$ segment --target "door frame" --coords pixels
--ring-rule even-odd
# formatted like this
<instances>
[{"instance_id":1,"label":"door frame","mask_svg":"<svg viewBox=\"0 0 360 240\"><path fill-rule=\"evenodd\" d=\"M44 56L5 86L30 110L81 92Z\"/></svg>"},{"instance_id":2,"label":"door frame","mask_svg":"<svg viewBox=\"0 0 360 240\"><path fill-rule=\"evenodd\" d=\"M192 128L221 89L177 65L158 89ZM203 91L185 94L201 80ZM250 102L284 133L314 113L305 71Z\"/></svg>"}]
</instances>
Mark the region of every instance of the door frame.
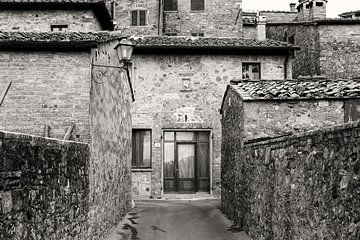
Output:
<instances>
[{"instance_id":1,"label":"door frame","mask_svg":"<svg viewBox=\"0 0 360 240\"><path fill-rule=\"evenodd\" d=\"M170 128L163 128L161 131L161 195L164 195L164 144L164 132L168 131L179 132L208 132L209 134L209 172L210 176L209 177L209 187L210 195L214 194L213 193L212 187L213 189L213 141L214 137L213 133L213 129L208 128L198 129L190 129Z\"/></svg>"}]
</instances>

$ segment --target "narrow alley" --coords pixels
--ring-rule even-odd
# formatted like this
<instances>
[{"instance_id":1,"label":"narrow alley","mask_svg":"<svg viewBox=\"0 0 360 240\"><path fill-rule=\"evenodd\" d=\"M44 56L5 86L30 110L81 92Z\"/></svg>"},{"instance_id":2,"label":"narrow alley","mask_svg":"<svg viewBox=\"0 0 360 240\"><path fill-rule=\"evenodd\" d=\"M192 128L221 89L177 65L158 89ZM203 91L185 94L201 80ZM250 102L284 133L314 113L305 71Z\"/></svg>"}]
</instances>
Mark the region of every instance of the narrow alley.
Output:
<instances>
[{"instance_id":1,"label":"narrow alley","mask_svg":"<svg viewBox=\"0 0 360 240\"><path fill-rule=\"evenodd\" d=\"M105 240L131 240L135 239L148 240L235 240L250 240L245 233L240 231L236 226L221 213L219 200L203 200L191 201L187 200L165 201L146 201L136 202L136 206L124 219L109 235Z\"/></svg>"}]
</instances>

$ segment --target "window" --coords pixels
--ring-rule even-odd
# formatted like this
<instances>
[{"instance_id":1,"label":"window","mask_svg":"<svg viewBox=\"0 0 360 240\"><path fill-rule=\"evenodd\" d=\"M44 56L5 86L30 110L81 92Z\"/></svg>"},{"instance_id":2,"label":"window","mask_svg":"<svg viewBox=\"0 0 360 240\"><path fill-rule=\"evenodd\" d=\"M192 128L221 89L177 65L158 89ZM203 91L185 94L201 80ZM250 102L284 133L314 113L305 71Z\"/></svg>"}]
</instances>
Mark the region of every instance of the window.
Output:
<instances>
[{"instance_id":1,"label":"window","mask_svg":"<svg viewBox=\"0 0 360 240\"><path fill-rule=\"evenodd\" d=\"M132 135L132 168L151 168L151 131L149 130L133 130Z\"/></svg>"},{"instance_id":2,"label":"window","mask_svg":"<svg viewBox=\"0 0 360 240\"><path fill-rule=\"evenodd\" d=\"M202 32L192 32L191 35L195 37L204 37L204 33Z\"/></svg>"},{"instance_id":3,"label":"window","mask_svg":"<svg viewBox=\"0 0 360 240\"><path fill-rule=\"evenodd\" d=\"M194 11L202 11L204 10L205 0L191 0L191 10Z\"/></svg>"},{"instance_id":4,"label":"window","mask_svg":"<svg viewBox=\"0 0 360 240\"><path fill-rule=\"evenodd\" d=\"M169 36L177 36L177 33L175 32L165 32L164 35Z\"/></svg>"},{"instance_id":5,"label":"window","mask_svg":"<svg viewBox=\"0 0 360 240\"><path fill-rule=\"evenodd\" d=\"M316 6L321 7L323 6L323 2L316 2Z\"/></svg>"},{"instance_id":6,"label":"window","mask_svg":"<svg viewBox=\"0 0 360 240\"><path fill-rule=\"evenodd\" d=\"M134 26L145 26L146 24L146 10L134 10L132 11L131 12L131 25Z\"/></svg>"},{"instance_id":7,"label":"window","mask_svg":"<svg viewBox=\"0 0 360 240\"><path fill-rule=\"evenodd\" d=\"M178 9L177 0L165 0L164 3L164 11L177 11Z\"/></svg>"},{"instance_id":8,"label":"window","mask_svg":"<svg viewBox=\"0 0 360 240\"><path fill-rule=\"evenodd\" d=\"M260 65L260 63L243 63L242 66L242 78L245 79L249 79L256 80L261 78Z\"/></svg>"},{"instance_id":9,"label":"window","mask_svg":"<svg viewBox=\"0 0 360 240\"><path fill-rule=\"evenodd\" d=\"M288 42L292 44L295 44L295 35L291 35L288 39Z\"/></svg>"},{"instance_id":10,"label":"window","mask_svg":"<svg viewBox=\"0 0 360 240\"><path fill-rule=\"evenodd\" d=\"M52 32L58 32L66 30L68 27L68 25L63 24L61 25L51 25L50 27Z\"/></svg>"}]
</instances>

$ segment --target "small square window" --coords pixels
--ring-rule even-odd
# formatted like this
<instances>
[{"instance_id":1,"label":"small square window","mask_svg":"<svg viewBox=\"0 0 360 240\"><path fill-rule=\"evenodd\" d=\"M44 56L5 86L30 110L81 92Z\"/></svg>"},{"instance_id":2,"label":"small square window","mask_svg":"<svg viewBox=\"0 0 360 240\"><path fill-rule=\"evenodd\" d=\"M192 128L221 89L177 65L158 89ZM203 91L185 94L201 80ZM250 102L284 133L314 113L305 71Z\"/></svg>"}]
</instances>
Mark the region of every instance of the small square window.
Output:
<instances>
[{"instance_id":1,"label":"small square window","mask_svg":"<svg viewBox=\"0 0 360 240\"><path fill-rule=\"evenodd\" d=\"M134 10L132 11L131 12L131 25L134 26L145 26L146 24L146 10Z\"/></svg>"},{"instance_id":2,"label":"small square window","mask_svg":"<svg viewBox=\"0 0 360 240\"><path fill-rule=\"evenodd\" d=\"M164 11L177 11L178 9L178 1L176 0L164 0Z\"/></svg>"},{"instance_id":3,"label":"small square window","mask_svg":"<svg viewBox=\"0 0 360 240\"><path fill-rule=\"evenodd\" d=\"M52 32L55 32L66 31L66 30L68 27L68 25L62 24L59 24L55 25L51 25L50 27Z\"/></svg>"},{"instance_id":4,"label":"small square window","mask_svg":"<svg viewBox=\"0 0 360 240\"><path fill-rule=\"evenodd\" d=\"M202 32L192 32L191 35L195 37L204 37L204 33Z\"/></svg>"},{"instance_id":5,"label":"small square window","mask_svg":"<svg viewBox=\"0 0 360 240\"><path fill-rule=\"evenodd\" d=\"M323 2L316 2L316 6L321 7L323 6Z\"/></svg>"},{"instance_id":6,"label":"small square window","mask_svg":"<svg viewBox=\"0 0 360 240\"><path fill-rule=\"evenodd\" d=\"M133 130L132 133L132 168L151 168L151 147L152 149L151 143L152 139L151 138L151 131L149 130Z\"/></svg>"},{"instance_id":7,"label":"small square window","mask_svg":"<svg viewBox=\"0 0 360 240\"><path fill-rule=\"evenodd\" d=\"M177 36L177 33L175 32L165 32L165 34L163 35L170 36Z\"/></svg>"},{"instance_id":8,"label":"small square window","mask_svg":"<svg viewBox=\"0 0 360 240\"><path fill-rule=\"evenodd\" d=\"M244 79L248 79L257 80L261 78L261 67L260 63L243 63L242 66L242 78Z\"/></svg>"},{"instance_id":9,"label":"small square window","mask_svg":"<svg viewBox=\"0 0 360 240\"><path fill-rule=\"evenodd\" d=\"M191 0L191 10L194 11L204 11L205 4L205 0Z\"/></svg>"}]
</instances>

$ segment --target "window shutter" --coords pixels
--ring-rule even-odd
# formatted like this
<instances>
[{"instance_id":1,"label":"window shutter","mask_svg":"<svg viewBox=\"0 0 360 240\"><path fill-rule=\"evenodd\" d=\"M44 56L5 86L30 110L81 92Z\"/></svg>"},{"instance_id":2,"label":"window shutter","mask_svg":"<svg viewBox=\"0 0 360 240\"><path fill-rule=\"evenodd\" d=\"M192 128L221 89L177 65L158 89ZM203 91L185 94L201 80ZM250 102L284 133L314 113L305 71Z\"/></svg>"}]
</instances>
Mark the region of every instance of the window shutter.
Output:
<instances>
[{"instance_id":1,"label":"window shutter","mask_svg":"<svg viewBox=\"0 0 360 240\"><path fill-rule=\"evenodd\" d=\"M132 11L131 14L132 21L131 24L133 26L137 26L138 25L137 22L137 15L138 15L136 10L134 11Z\"/></svg>"},{"instance_id":2,"label":"window shutter","mask_svg":"<svg viewBox=\"0 0 360 240\"><path fill-rule=\"evenodd\" d=\"M141 26L145 26L146 24L146 12L147 11L143 10L138 11L140 12L140 16L139 25Z\"/></svg>"}]
</instances>

